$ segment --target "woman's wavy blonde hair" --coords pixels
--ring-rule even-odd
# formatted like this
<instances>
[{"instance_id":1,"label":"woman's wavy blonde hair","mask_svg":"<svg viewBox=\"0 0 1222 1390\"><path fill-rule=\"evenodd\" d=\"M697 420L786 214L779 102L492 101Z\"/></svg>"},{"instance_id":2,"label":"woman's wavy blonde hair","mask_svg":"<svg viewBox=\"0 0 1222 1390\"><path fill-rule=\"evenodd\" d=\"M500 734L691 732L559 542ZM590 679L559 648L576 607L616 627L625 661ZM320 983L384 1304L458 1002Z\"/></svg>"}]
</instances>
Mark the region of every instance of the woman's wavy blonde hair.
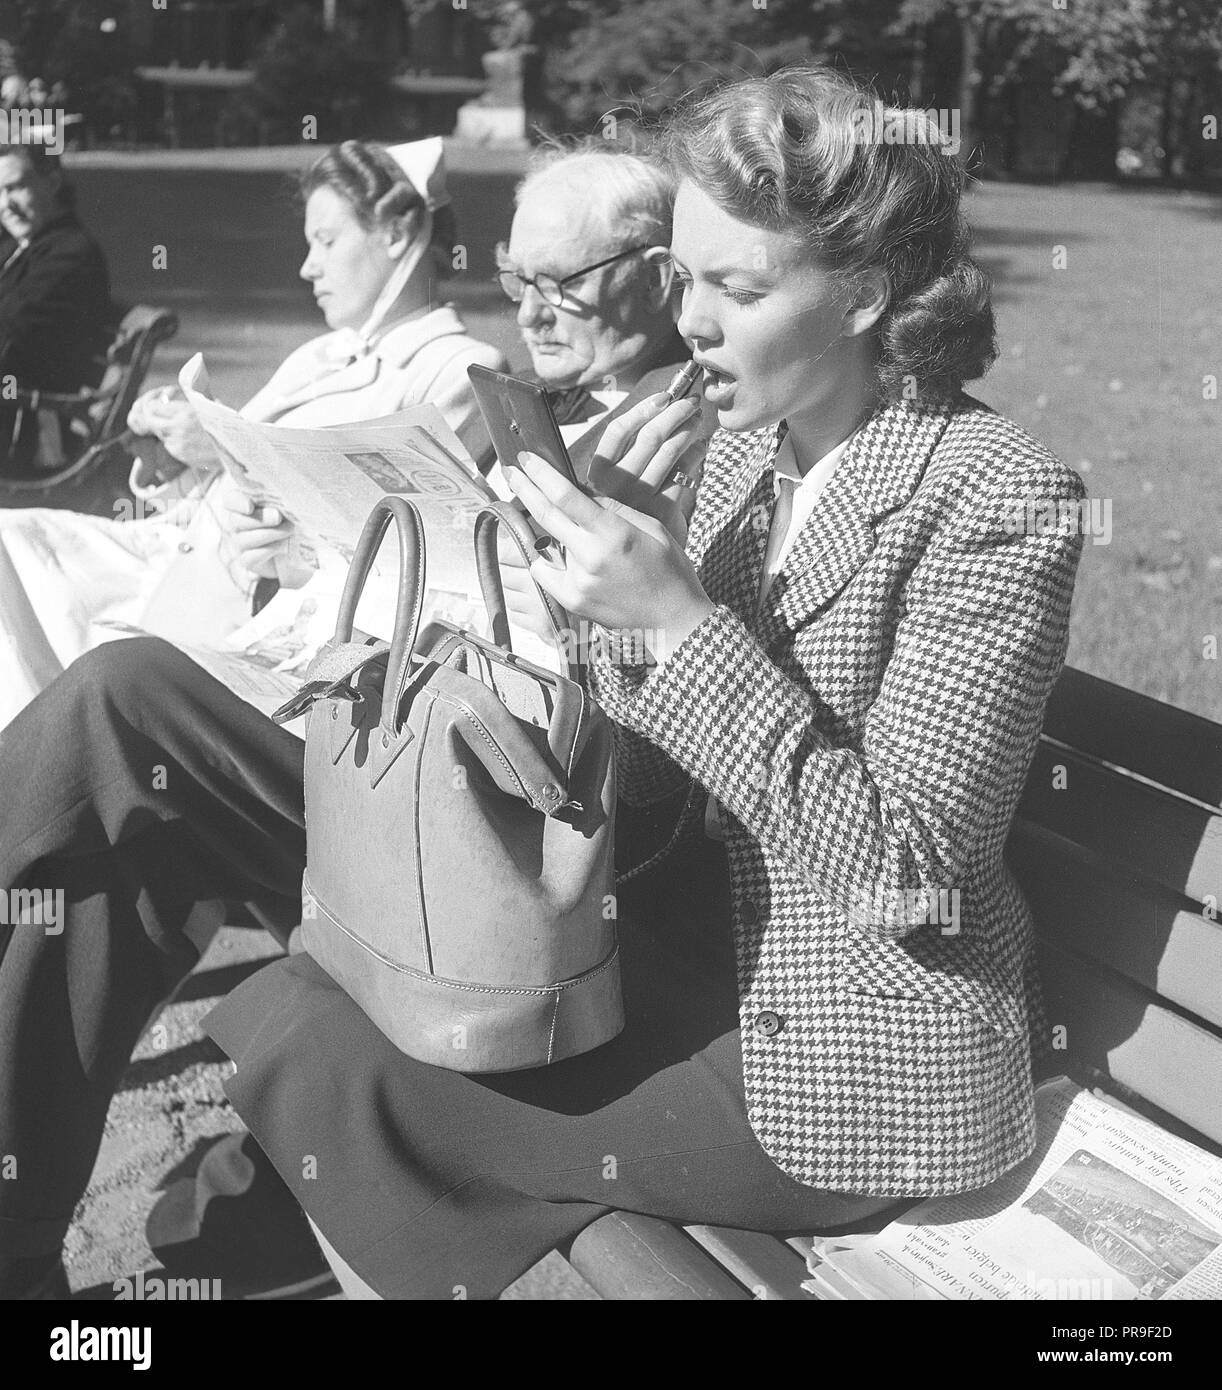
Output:
<instances>
[{"instance_id":1,"label":"woman's wavy blonde hair","mask_svg":"<svg viewBox=\"0 0 1222 1390\"><path fill-rule=\"evenodd\" d=\"M850 288L865 271L884 271L889 285L888 303L877 327L879 384L883 398L943 399L957 394L964 382L983 376L997 355L989 280L968 254L969 233L959 207L966 175L929 114L918 110L887 107L871 91L822 66L800 66L726 86L682 106L667 124L662 145L678 179L688 177L733 216L766 228L800 235L826 273Z\"/></svg>"}]
</instances>

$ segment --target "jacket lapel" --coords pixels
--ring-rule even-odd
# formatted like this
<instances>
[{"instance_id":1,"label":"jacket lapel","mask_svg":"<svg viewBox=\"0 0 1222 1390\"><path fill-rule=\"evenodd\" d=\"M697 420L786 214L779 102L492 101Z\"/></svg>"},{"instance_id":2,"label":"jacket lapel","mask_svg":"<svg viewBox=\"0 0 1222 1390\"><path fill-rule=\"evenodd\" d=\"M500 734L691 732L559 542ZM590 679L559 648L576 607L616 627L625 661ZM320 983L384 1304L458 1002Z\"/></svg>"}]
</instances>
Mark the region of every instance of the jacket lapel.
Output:
<instances>
[{"instance_id":1,"label":"jacket lapel","mask_svg":"<svg viewBox=\"0 0 1222 1390\"><path fill-rule=\"evenodd\" d=\"M704 474L687 548L708 594L715 602L729 606L745 623L753 624L759 576L763 562L774 503L772 465L778 442L777 429L766 429L739 436L726 436L716 472Z\"/></svg>"},{"instance_id":2,"label":"jacket lapel","mask_svg":"<svg viewBox=\"0 0 1222 1390\"><path fill-rule=\"evenodd\" d=\"M866 561L874 549L876 529L885 517L911 499L948 418L948 410L897 401L878 409L855 436L804 525L782 569L770 587L760 616L761 636L766 645L783 629L793 629L831 601Z\"/></svg>"}]
</instances>

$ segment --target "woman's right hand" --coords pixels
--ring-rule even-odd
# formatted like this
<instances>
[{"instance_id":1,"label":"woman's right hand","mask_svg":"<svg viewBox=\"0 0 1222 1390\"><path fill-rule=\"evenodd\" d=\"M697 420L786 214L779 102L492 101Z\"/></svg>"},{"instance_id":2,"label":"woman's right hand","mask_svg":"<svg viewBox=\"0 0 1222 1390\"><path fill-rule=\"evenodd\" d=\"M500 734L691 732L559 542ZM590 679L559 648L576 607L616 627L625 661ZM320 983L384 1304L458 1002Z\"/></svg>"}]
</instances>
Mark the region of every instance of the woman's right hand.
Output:
<instances>
[{"instance_id":1,"label":"woman's right hand","mask_svg":"<svg viewBox=\"0 0 1222 1390\"><path fill-rule=\"evenodd\" d=\"M226 479L220 498L224 542L240 567L254 578L276 578L286 588L299 588L312 577L315 568L296 561L291 551L297 528L274 507L261 506Z\"/></svg>"},{"instance_id":2,"label":"woman's right hand","mask_svg":"<svg viewBox=\"0 0 1222 1390\"><path fill-rule=\"evenodd\" d=\"M127 420L128 428L138 435L151 435L157 438L171 456L197 471L206 472L216 467L219 462L214 444L199 422L193 407L172 388L157 388L142 394L132 405Z\"/></svg>"},{"instance_id":3,"label":"woman's right hand","mask_svg":"<svg viewBox=\"0 0 1222 1390\"><path fill-rule=\"evenodd\" d=\"M594 493L609 496L662 522L681 546L684 542L695 501L695 488L667 481L679 467L694 485L698 483L709 438L717 426L716 412L694 394L672 405L661 392L642 401L606 426L590 469L589 484ZM519 549L501 532L498 541L498 556L508 614L513 624L549 642L554 638L538 590Z\"/></svg>"}]
</instances>

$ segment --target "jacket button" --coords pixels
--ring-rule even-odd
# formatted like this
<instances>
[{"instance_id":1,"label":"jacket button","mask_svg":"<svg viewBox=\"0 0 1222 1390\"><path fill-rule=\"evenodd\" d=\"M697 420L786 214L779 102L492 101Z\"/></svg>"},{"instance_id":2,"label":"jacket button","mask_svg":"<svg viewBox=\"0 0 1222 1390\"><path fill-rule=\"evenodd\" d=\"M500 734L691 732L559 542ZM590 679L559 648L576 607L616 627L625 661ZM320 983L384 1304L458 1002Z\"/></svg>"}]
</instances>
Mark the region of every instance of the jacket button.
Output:
<instances>
[{"instance_id":1,"label":"jacket button","mask_svg":"<svg viewBox=\"0 0 1222 1390\"><path fill-rule=\"evenodd\" d=\"M551 803L558 802L561 798L561 793L559 787L554 784L548 783L542 787L542 797L546 802Z\"/></svg>"},{"instance_id":2,"label":"jacket button","mask_svg":"<svg viewBox=\"0 0 1222 1390\"><path fill-rule=\"evenodd\" d=\"M186 541L181 541L178 547L181 553L191 553L194 548L192 544Z\"/></svg>"},{"instance_id":3,"label":"jacket button","mask_svg":"<svg viewBox=\"0 0 1222 1390\"><path fill-rule=\"evenodd\" d=\"M742 922L748 926L754 925L758 921L759 915L758 909L753 901L748 899L742 903L739 914Z\"/></svg>"},{"instance_id":4,"label":"jacket button","mask_svg":"<svg viewBox=\"0 0 1222 1390\"><path fill-rule=\"evenodd\" d=\"M764 1010L757 1014L754 1020L755 1031L762 1036L771 1037L780 1032L782 1027L782 1020L776 1012L769 1010Z\"/></svg>"}]
</instances>

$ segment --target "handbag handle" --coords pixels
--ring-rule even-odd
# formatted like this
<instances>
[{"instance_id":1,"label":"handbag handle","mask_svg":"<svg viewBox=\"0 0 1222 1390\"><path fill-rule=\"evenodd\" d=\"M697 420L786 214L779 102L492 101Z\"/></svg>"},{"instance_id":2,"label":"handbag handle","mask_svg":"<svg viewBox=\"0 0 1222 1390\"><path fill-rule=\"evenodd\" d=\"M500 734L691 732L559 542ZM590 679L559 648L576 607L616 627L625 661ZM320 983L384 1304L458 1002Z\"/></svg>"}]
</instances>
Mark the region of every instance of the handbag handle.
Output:
<instances>
[{"instance_id":1,"label":"handbag handle","mask_svg":"<svg viewBox=\"0 0 1222 1390\"><path fill-rule=\"evenodd\" d=\"M417 506L401 496L387 494L377 500L364 525L351 562L339 608L334 639L337 644L351 642L357 606L379 545L392 519L396 525L399 542L400 574L393 632L384 687L380 721L383 732L395 737L398 706L405 686L420 623L425 591L426 550L424 529Z\"/></svg>"},{"instance_id":2,"label":"handbag handle","mask_svg":"<svg viewBox=\"0 0 1222 1390\"><path fill-rule=\"evenodd\" d=\"M517 547L528 567L538 557L534 547L537 537L526 518L511 503L490 503L480 511L475 522L474 541L477 573L485 606L491 625L492 640L498 646L512 653L510 627L497 549L498 532L501 527ZM551 596L535 584L549 623L552 639L568 678L579 684L583 684L583 666L569 615Z\"/></svg>"}]
</instances>

